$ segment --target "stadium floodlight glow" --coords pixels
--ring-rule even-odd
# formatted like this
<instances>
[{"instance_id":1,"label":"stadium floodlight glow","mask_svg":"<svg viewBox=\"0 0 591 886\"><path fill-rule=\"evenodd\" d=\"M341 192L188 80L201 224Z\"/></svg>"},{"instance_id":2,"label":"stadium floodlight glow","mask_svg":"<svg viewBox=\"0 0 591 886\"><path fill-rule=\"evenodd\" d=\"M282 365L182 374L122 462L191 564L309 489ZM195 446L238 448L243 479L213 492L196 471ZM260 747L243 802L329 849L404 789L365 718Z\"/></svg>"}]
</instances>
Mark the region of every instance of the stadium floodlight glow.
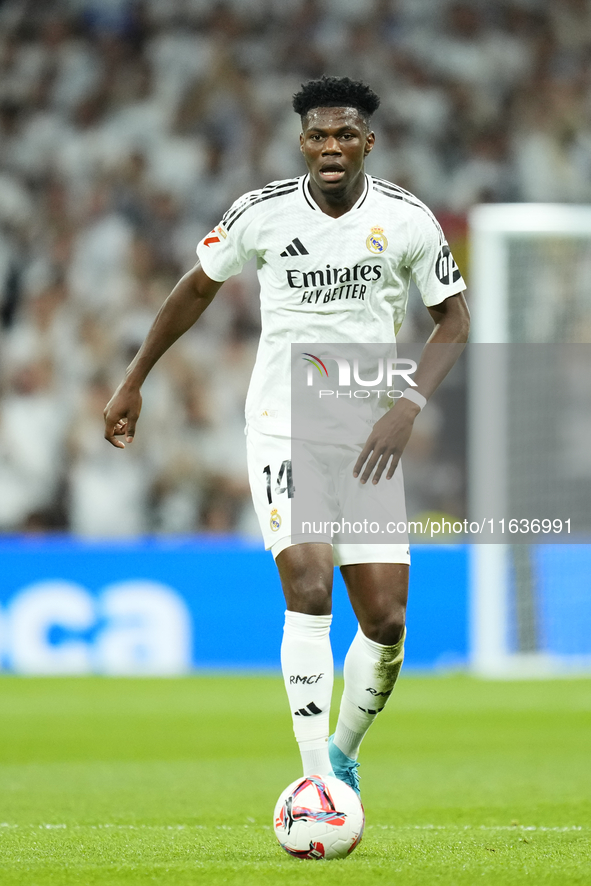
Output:
<instances>
[{"instance_id":1,"label":"stadium floodlight glow","mask_svg":"<svg viewBox=\"0 0 591 886\"><path fill-rule=\"evenodd\" d=\"M522 366L535 343L560 346L570 342L591 342L591 332L584 333L584 318L591 316L591 207L545 204L500 204L475 206L470 215L471 267L469 284L472 320L469 354L469 518L487 513L514 516L507 511L536 499L530 490L548 481L533 458L516 459L515 452L535 456L544 448L547 457L550 445L541 432L539 448L523 414L530 406L523 398L516 403L511 375L512 361L498 358L505 352L514 359L520 345ZM512 544L510 535L506 543L474 544L471 548L471 659L474 672L489 676L550 675L591 669L591 638L567 653L534 623L543 606L526 572L531 571L536 545ZM574 585L569 587L569 546L562 546L565 566L563 594L572 594ZM575 593L583 594L580 575ZM522 440L519 429L528 429ZM571 394L563 388L562 397ZM534 419L536 404L531 404ZM574 616L572 630L577 630Z\"/></svg>"}]
</instances>

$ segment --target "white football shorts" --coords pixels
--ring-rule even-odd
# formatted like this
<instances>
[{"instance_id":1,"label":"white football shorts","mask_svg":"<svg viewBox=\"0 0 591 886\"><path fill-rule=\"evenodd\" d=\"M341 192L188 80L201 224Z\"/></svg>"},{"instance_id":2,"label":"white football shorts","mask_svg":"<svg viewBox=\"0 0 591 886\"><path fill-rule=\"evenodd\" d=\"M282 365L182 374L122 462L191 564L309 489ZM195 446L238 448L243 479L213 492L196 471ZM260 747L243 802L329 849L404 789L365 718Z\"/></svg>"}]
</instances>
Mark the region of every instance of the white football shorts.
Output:
<instances>
[{"instance_id":1,"label":"white football shorts","mask_svg":"<svg viewBox=\"0 0 591 886\"><path fill-rule=\"evenodd\" d=\"M352 474L361 447L347 444L332 445L294 441L289 437L264 434L248 426L246 433L248 472L253 501L266 547L276 558L283 549L295 544L318 542L332 544L335 566L365 563L410 563L402 470L399 464L392 479L387 481L384 473L378 484L367 483L363 485Z\"/></svg>"}]
</instances>

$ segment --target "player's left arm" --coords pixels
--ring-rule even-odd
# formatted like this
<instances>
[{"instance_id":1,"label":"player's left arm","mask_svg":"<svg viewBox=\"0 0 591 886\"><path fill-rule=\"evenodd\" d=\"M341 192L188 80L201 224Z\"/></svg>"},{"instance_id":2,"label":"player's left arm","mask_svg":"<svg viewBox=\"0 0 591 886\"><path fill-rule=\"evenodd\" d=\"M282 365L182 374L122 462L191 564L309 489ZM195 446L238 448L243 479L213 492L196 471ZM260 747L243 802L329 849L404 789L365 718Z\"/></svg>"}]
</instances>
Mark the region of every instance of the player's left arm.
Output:
<instances>
[{"instance_id":1,"label":"player's left arm","mask_svg":"<svg viewBox=\"0 0 591 886\"><path fill-rule=\"evenodd\" d=\"M428 399L433 393L457 361L467 342L470 323L469 312L463 292L449 297L439 304L427 308L436 325L424 348L414 378L416 385L414 389ZM387 480L392 477L412 431L414 421L420 410L418 405L406 398L399 398L395 404L375 425L355 465L353 473L355 478L361 474L360 482L365 484L375 470L372 483L377 484L387 467Z\"/></svg>"}]
</instances>

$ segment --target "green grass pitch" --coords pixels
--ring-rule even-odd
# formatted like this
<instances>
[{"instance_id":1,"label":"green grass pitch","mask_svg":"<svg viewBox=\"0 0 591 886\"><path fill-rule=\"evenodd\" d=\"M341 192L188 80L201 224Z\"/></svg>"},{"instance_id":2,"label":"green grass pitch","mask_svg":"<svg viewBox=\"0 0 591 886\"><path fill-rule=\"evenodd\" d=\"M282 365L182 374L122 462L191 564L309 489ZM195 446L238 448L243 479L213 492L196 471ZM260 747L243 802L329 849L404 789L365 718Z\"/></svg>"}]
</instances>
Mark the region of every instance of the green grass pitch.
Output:
<instances>
[{"instance_id":1,"label":"green grass pitch","mask_svg":"<svg viewBox=\"0 0 591 886\"><path fill-rule=\"evenodd\" d=\"M591 884L591 681L585 680L493 683L462 677L402 677L389 705L368 736L362 750L362 786L368 824L363 842L349 859L330 862L301 862L284 855L270 830L274 802L285 785L301 773L281 677L203 676L183 679L30 679L7 677L0 679L0 885L5 886L84 886L224 884L305 884L437 886Z\"/></svg>"}]
</instances>

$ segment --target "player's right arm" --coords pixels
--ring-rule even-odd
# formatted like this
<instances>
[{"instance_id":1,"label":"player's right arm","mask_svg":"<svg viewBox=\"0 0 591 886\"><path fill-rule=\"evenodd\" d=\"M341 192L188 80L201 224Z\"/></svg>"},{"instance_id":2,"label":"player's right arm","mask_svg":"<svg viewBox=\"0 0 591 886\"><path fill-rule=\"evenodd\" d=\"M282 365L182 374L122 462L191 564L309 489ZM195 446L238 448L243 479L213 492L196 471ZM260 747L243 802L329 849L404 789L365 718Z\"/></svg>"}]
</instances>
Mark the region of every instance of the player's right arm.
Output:
<instances>
[{"instance_id":1,"label":"player's right arm","mask_svg":"<svg viewBox=\"0 0 591 886\"><path fill-rule=\"evenodd\" d=\"M214 298L222 283L211 279L205 273L199 261L194 268L182 277L163 304L137 354L126 371L125 377L104 410L105 428L105 438L116 448L125 448L125 444L116 437L125 436L126 442L132 442L142 403L140 389L149 372L158 360L178 338L191 328Z\"/></svg>"}]
</instances>

